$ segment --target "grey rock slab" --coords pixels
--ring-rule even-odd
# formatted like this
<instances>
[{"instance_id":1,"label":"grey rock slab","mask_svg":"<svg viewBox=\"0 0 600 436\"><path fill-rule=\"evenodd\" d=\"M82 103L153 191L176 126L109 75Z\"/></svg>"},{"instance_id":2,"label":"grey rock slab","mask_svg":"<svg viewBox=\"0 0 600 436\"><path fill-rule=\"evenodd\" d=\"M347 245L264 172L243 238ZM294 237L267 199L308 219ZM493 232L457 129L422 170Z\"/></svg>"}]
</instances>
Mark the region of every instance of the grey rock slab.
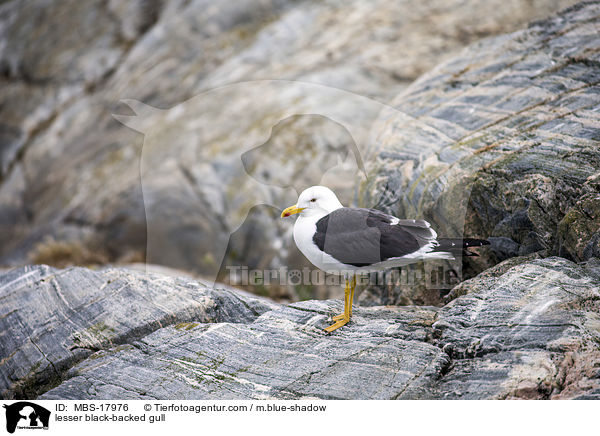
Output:
<instances>
[{"instance_id":1,"label":"grey rock slab","mask_svg":"<svg viewBox=\"0 0 600 436\"><path fill-rule=\"evenodd\" d=\"M270 302L239 291L235 292L225 289L211 289L194 280L146 273L130 270L109 268L98 271L75 267L63 270L59 270L45 266L29 266L11 270L0 274L0 391L3 397L32 396L43 386L57 383L66 369L95 351L134 340L166 325L194 320L201 322L249 322L274 305Z\"/></svg>"},{"instance_id":2,"label":"grey rock slab","mask_svg":"<svg viewBox=\"0 0 600 436\"><path fill-rule=\"evenodd\" d=\"M312 398L335 399L387 399L416 397L430 386L435 377L449 361L448 356L437 347L423 341L435 314L434 308L384 309L356 309L352 323L335 334L327 335L322 329L330 323L330 316L342 309L337 301L308 301L278 308L260 316L252 324L191 324L164 328L134 343L95 354L69 372L70 379L41 397L45 399L69 398L86 399L114 398L122 395L126 398L231 399L291 399Z\"/></svg>"},{"instance_id":3,"label":"grey rock slab","mask_svg":"<svg viewBox=\"0 0 600 436\"><path fill-rule=\"evenodd\" d=\"M528 398L572 398L587 390L597 389L600 384L600 283L597 273L600 262L597 258L581 266L559 257L526 261L510 268L501 274L486 273L459 285L466 294L457 298L439 310L437 322L433 324L434 336L440 345L453 359L453 363L439 383L437 395L447 398ZM504 270L504 265L500 264L495 269Z\"/></svg>"},{"instance_id":4,"label":"grey rock slab","mask_svg":"<svg viewBox=\"0 0 600 436\"><path fill-rule=\"evenodd\" d=\"M510 259L483 274L460 284L451 301L442 308L422 306L390 307L354 307L352 322L328 335L323 330L342 309L341 300L307 301L285 305L272 303L235 290L208 290L192 280L116 269L94 272L79 268L59 271L43 267L30 267L5 273L3 294L11 297L10 304L3 304L1 345L16 351L2 360L2 374L11 384L3 395L57 399L294 399L306 398L339 399L418 399L593 398L600 388L600 261L595 258L582 265L560 258L530 258ZM58 374L53 381L38 375L47 363L42 352L54 363ZM71 307L81 308L71 312L57 296L56 285ZM39 295L22 311L23 296ZM29 331L19 327L20 319L30 320ZM72 279L85 277L80 284ZM115 283L106 284L111 276ZM134 321L143 317L146 323Z\"/></svg>"}]
</instances>

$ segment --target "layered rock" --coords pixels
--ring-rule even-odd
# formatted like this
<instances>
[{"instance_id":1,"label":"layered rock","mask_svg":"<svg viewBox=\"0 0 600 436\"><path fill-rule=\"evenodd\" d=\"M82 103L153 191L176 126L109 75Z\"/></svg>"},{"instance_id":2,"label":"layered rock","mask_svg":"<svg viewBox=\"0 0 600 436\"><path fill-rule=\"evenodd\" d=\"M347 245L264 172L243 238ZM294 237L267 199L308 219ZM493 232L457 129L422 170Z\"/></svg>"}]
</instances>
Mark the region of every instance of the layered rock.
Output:
<instances>
[{"instance_id":1,"label":"layered rock","mask_svg":"<svg viewBox=\"0 0 600 436\"><path fill-rule=\"evenodd\" d=\"M355 308L351 323L330 335L322 330L343 307L339 300L297 302L289 305L274 304L235 290L211 290L190 279L112 269L95 272L81 268L56 270L41 266L17 269L0 276L3 327L1 369L4 398L16 397L54 399L283 399L316 398L328 399L491 398L597 398L600 393L600 325L598 318L600 295L600 263L595 259L581 266L561 258L525 260L520 265L501 265L460 285L452 301L442 308L416 306Z\"/></svg>"},{"instance_id":2,"label":"layered rock","mask_svg":"<svg viewBox=\"0 0 600 436\"><path fill-rule=\"evenodd\" d=\"M557 257L522 262L508 269L502 264L454 288L455 295L466 294L455 299L441 309L433 328L437 344L452 358L452 364L439 383L432 397L457 398L519 398L534 399L599 398L600 339L600 325L598 316L600 289L600 261L596 258L581 266Z\"/></svg>"},{"instance_id":3,"label":"layered rock","mask_svg":"<svg viewBox=\"0 0 600 436\"><path fill-rule=\"evenodd\" d=\"M272 307L272 303L251 296L240 291L233 292L223 289L210 289L186 277L179 278L130 270L107 269L95 272L82 268L59 270L45 266L31 266L12 270L0 275L0 299L2 303L0 322L2 334L0 338L0 392L4 398L16 397L31 398L49 386L56 385L72 365L99 350L131 342L165 326L185 322L248 322Z\"/></svg>"},{"instance_id":4,"label":"layered rock","mask_svg":"<svg viewBox=\"0 0 600 436\"><path fill-rule=\"evenodd\" d=\"M599 205L600 127L597 115L600 106L598 73L600 46L600 4L583 2L547 20L532 23L524 30L479 42L421 77L396 99L394 107L413 118L393 120L380 135L375 157L366 163L371 177L364 189L363 203L378 201L391 212L410 217L424 216L432 221L442 234L489 237L493 249L484 253L474 270L479 271L506 258L542 251L547 255L556 254L578 261L597 256L600 225Z\"/></svg>"}]
</instances>

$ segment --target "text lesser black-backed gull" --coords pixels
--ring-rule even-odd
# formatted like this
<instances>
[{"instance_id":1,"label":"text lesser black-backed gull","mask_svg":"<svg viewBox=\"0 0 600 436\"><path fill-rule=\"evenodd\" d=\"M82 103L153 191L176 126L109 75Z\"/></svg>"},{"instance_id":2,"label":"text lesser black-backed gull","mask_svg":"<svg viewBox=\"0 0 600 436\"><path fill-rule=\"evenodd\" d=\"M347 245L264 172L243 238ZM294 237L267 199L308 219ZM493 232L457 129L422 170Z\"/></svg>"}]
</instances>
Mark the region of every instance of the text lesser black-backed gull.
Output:
<instances>
[{"instance_id":1,"label":"text lesser black-backed gull","mask_svg":"<svg viewBox=\"0 0 600 436\"><path fill-rule=\"evenodd\" d=\"M287 208L282 212L281 217L298 214L293 233L296 245L312 264L326 272L345 276L346 280L344 313L333 318L336 322L324 330L330 332L346 324L350 320L357 274L379 271L389 268L403 266L424 259L453 259L458 255L475 255L466 248L490 244L485 240L468 238L464 239L437 238L437 234L426 220L400 219L374 209L344 207L329 188L322 186L314 186L302 191L296 204Z\"/></svg>"}]
</instances>

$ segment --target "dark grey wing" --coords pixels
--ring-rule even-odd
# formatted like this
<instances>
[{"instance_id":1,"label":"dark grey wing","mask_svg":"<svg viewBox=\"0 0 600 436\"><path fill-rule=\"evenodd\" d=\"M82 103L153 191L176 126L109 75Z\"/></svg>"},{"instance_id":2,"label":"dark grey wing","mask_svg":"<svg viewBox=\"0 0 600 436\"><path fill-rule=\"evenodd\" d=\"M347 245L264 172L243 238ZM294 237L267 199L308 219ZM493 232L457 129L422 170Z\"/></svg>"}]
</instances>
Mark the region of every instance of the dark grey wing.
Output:
<instances>
[{"instance_id":1,"label":"dark grey wing","mask_svg":"<svg viewBox=\"0 0 600 436\"><path fill-rule=\"evenodd\" d=\"M368 211L368 215L373 218L381 219L383 222L394 223L404 226L413 227L430 228L430 224L426 221L421 219L400 219L375 209L365 209L361 208L360 210L364 211Z\"/></svg>"},{"instance_id":2,"label":"dark grey wing","mask_svg":"<svg viewBox=\"0 0 600 436\"><path fill-rule=\"evenodd\" d=\"M356 266L368 266L391 258L406 256L435 241L435 233L424 220L400 220L377 210L350 208L341 208L334 211L317 222L316 231L313 240L318 248L344 264ZM407 225L400 224L404 221Z\"/></svg>"},{"instance_id":3,"label":"dark grey wing","mask_svg":"<svg viewBox=\"0 0 600 436\"><path fill-rule=\"evenodd\" d=\"M318 248L344 264L356 266L365 266L380 262L380 233L377 228L368 226L366 221L367 216L358 209L340 208L320 219L316 225L316 230L313 240Z\"/></svg>"}]
</instances>

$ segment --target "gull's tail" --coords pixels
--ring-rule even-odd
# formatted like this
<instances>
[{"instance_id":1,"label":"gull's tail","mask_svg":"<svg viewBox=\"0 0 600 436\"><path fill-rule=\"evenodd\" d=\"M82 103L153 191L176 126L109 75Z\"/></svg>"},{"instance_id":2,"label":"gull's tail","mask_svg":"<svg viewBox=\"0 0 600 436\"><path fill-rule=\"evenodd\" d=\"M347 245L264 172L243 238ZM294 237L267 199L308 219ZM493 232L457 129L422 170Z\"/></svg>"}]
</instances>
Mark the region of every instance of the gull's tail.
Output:
<instances>
[{"instance_id":1,"label":"gull's tail","mask_svg":"<svg viewBox=\"0 0 600 436\"><path fill-rule=\"evenodd\" d=\"M467 238L438 238L437 240L438 244L432 252L443 252L450 253L455 256L478 256L478 254L468 250L469 248L478 247L486 245L491 245L489 241L483 239Z\"/></svg>"}]
</instances>

